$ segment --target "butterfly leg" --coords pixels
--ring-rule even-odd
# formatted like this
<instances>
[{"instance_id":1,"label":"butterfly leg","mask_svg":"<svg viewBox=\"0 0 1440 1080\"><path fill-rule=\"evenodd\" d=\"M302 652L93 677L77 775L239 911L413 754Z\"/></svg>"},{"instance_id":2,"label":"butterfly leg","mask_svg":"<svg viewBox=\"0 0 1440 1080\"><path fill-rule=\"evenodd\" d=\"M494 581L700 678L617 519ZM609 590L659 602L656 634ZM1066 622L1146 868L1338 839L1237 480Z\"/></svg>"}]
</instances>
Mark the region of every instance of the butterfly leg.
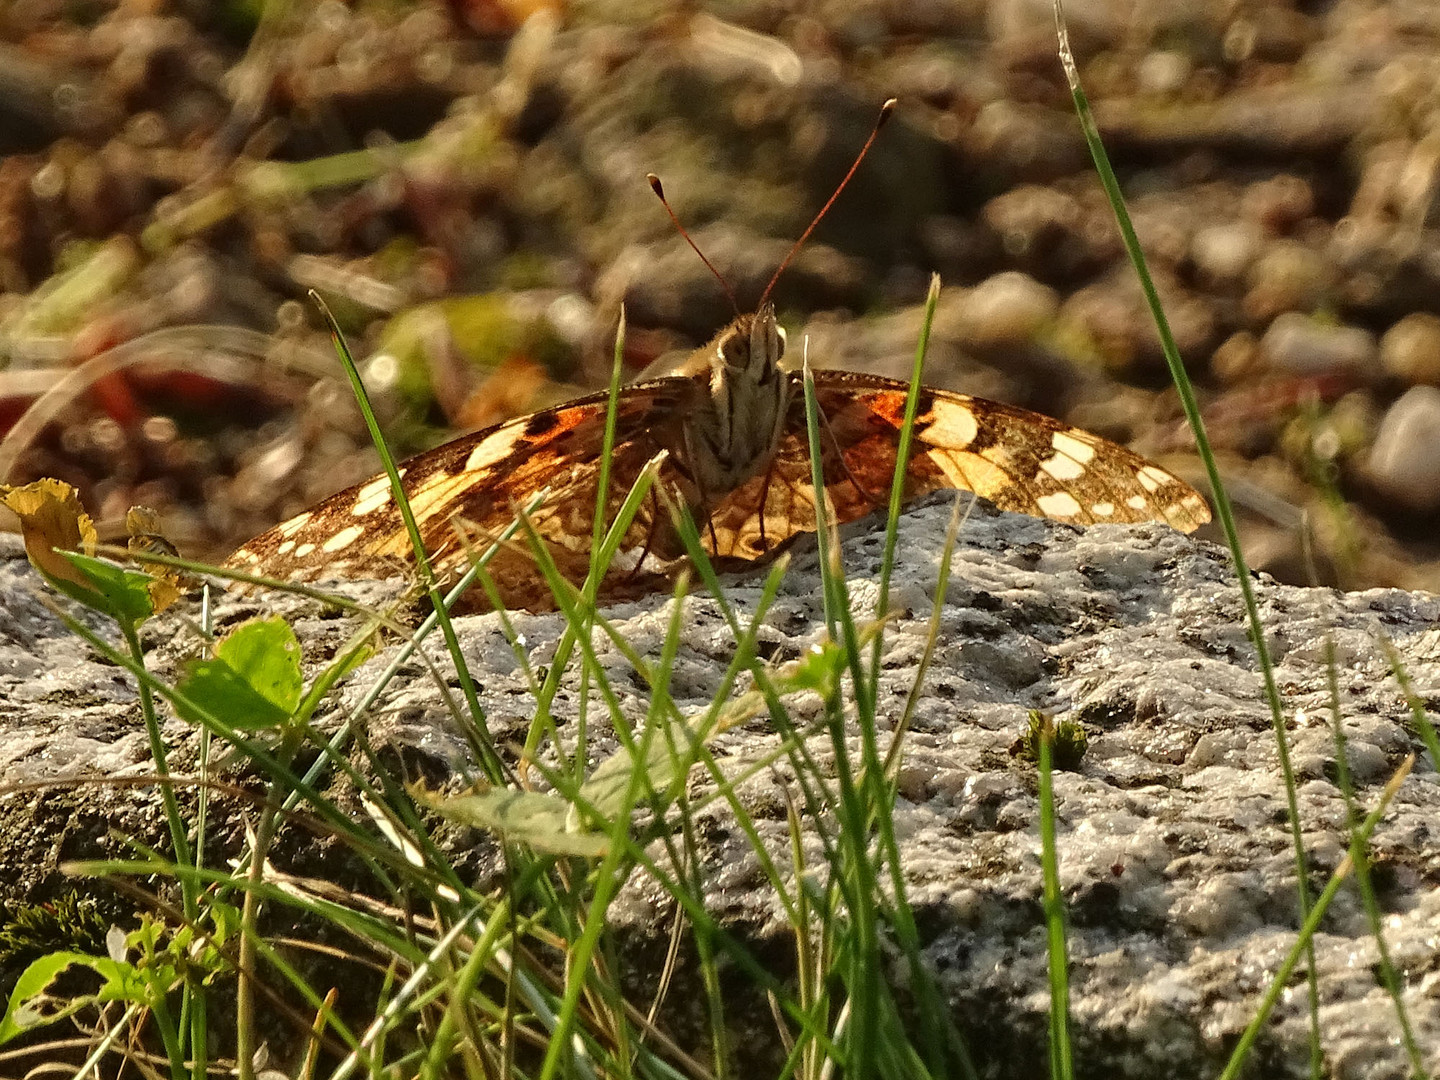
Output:
<instances>
[{"instance_id":1,"label":"butterfly leg","mask_svg":"<svg viewBox=\"0 0 1440 1080\"><path fill-rule=\"evenodd\" d=\"M760 496L758 503L759 511L759 547L762 552L767 549L769 545L766 535L766 521L770 487L774 471L773 464L765 470Z\"/></svg>"},{"instance_id":2,"label":"butterfly leg","mask_svg":"<svg viewBox=\"0 0 1440 1080\"><path fill-rule=\"evenodd\" d=\"M647 497L651 506L649 526L638 558L634 566L629 572L630 578L638 577L646 560L656 548L657 531L660 527L661 517L659 500L653 486Z\"/></svg>"}]
</instances>

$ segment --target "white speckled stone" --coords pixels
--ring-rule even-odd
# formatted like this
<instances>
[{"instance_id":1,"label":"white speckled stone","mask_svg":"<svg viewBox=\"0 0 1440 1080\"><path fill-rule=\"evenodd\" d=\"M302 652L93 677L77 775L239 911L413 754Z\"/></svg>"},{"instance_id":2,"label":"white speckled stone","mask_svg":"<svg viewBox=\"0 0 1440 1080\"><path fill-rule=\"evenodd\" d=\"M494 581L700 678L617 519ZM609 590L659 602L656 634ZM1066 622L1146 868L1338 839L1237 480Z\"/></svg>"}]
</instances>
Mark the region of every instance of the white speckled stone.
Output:
<instances>
[{"instance_id":1,"label":"white speckled stone","mask_svg":"<svg viewBox=\"0 0 1440 1080\"><path fill-rule=\"evenodd\" d=\"M1062 880L1069 911L1074 1037L1092 1072L1153 1080L1159 1062L1186 1062L1185 1075L1214 1075L1295 939L1295 868L1273 733L1235 585L1223 552L1158 526L1075 528L978 509L966 524L942 605L938 646L911 722L895 813L904 876L946 995L962 1022L1022 1042L1043 1031L1047 992L1034 766L1010 753L1033 707L1081 721L1091 745L1077 772L1056 776ZM1394 642L1421 696L1440 694L1440 598L1386 590L1352 594L1278 586L1256 582L1296 756L1304 765L1299 797L1312 884L1318 888L1346 854L1346 806L1334 772L1323 642L1333 638L1341 661L1341 694L1358 802L1367 809L1406 755L1421 749L1375 634ZM1440 780L1422 754L1374 838L1388 944L1399 965L1409 1017L1433 1070L1440 1064ZM1315 943L1327 1064L1341 1077L1380 1080L1404 1074L1392 1005L1373 975L1374 947L1354 891L1343 889ZM0 621L0 692L11 705L10 732L43 732L81 768L105 768L103 757L53 729L44 703L17 701L4 651L46 656L58 683L93 696L86 739L117 742L140 731L132 697L44 622L44 609ZM888 623L880 696L880 746L887 749L921 656L949 502L940 497L905 514L894 585L910 609ZM731 934L763 944L782 924L782 906L761 884L755 855L719 800L701 812L708 906ZM416 664L368 723L373 746L434 773L466 768L467 746L423 667ZM505 649L498 615L458 621L486 711L502 739L514 739L534 708L523 676ZM708 705L735 645L713 599L688 600L671 693L686 714ZM795 658L825 634L813 553L800 546L761 636L774 663ZM669 906L656 886L637 874L612 912L617 940L634 942L633 954L663 956ZM743 784L738 792L776 864L791 865L781 785L793 775L784 757ZM1261 1037L1265 1076L1306 1076L1306 1001L1288 991ZM774 757L779 736L763 716L724 733L712 748L729 775ZM660 597L607 610L607 618L641 653L657 654L673 601ZM882 538L868 523L847 530L846 559L856 596L873 597ZM644 719L648 694L609 639L597 633L594 647L633 722ZM531 663L547 663L563 626L557 616L518 616ZM298 620L310 656L344 639L345 623L306 615ZM574 739L578 681L568 676L554 705L562 739ZM192 648L187 634L155 629L160 667ZM734 581L729 595L743 621L760 598L758 578ZM818 698L801 694L786 704L800 727L824 720ZM594 707L587 736L597 762L617 746ZM824 776L835 773L830 737L817 729L806 743ZM0 765L0 782L26 779L42 768L35 753ZM22 572L0 563L0 600L23 595ZM818 866L823 816L806 819L806 859ZM357 674L356 689L389 659L384 652ZM692 794L711 786L697 774Z\"/></svg>"}]
</instances>

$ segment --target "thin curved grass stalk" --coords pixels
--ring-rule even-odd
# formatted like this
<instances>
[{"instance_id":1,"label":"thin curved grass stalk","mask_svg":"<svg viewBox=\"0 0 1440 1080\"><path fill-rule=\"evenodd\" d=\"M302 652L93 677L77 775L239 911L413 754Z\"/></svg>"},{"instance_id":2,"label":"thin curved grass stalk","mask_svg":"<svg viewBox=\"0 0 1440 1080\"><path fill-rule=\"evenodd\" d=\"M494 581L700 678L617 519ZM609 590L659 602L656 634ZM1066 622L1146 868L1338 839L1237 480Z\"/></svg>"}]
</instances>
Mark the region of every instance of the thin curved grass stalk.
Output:
<instances>
[{"instance_id":1,"label":"thin curved grass stalk","mask_svg":"<svg viewBox=\"0 0 1440 1080\"><path fill-rule=\"evenodd\" d=\"M1232 507L1210 443L1196 397L1146 263L1141 247L1080 81L1078 69L1069 42L1061 0L1053 0L1060 57L1088 147L1156 327L1165 360L1210 483L1216 518L1222 527L1246 613L1247 627L1261 675L1285 789L1296 877L1297 907L1302 924L1311 912L1304 839L1295 775L1290 756L1283 706L1248 565L1245 560ZM1319 991L1313 947L1307 940L1311 1076L1319 1080L1324 1070L1319 1017Z\"/></svg>"},{"instance_id":2,"label":"thin curved grass stalk","mask_svg":"<svg viewBox=\"0 0 1440 1080\"><path fill-rule=\"evenodd\" d=\"M233 364L241 356L258 363L268 354L274 342L268 335L234 326L201 325L173 327L155 330L105 350L71 370L32 403L0 441L0 480L9 476L26 448L68 407L103 378L138 365L155 362L155 353L175 354L177 367L202 372ZM319 373L329 371L318 359L304 365L304 370Z\"/></svg>"},{"instance_id":3,"label":"thin curved grass stalk","mask_svg":"<svg viewBox=\"0 0 1440 1080\"><path fill-rule=\"evenodd\" d=\"M1336 779L1345 800L1350 843L1349 854L1354 866L1357 886L1379 957L1378 974L1392 1000L1404 1047L1410 1060L1414 1080L1424 1080L1427 1076L1423 1060L1405 1004L1400 977L1392 961L1384 933L1384 917L1373 886L1368 855L1358 836L1360 818L1348 762L1347 740L1344 731L1336 652L1333 638L1327 635L1324 646L1332 730L1336 751Z\"/></svg>"}]
</instances>

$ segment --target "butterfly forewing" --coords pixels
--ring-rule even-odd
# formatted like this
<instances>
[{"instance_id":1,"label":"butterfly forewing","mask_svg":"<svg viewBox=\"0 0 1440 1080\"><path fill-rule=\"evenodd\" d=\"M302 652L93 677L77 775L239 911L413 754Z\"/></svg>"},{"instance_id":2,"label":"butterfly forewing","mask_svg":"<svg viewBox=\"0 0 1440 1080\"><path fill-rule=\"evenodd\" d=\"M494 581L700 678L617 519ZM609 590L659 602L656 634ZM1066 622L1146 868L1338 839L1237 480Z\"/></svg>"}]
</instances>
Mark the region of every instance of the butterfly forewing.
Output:
<instances>
[{"instance_id":1,"label":"butterfly forewing","mask_svg":"<svg viewBox=\"0 0 1440 1080\"><path fill-rule=\"evenodd\" d=\"M402 484L436 572L447 579L463 568L469 549L482 549L511 523L519 506L540 490L549 491L530 521L566 578L579 582L588 570L608 396L601 394L516 419L447 443L400 464ZM328 578L385 578L412 571L411 543L387 477L382 475L339 493L248 542L231 556L229 565L260 575L292 581L312 581ZM684 416L695 384L688 379L665 379L626 388L617 403L616 434L611 460L606 516L610 521L646 463L662 448L673 454L682 441L677 421ZM550 607L554 603L524 543L514 541L489 567L509 607ZM630 566L654 544L656 499L644 503L621 546L622 559L631 552ZM673 465L662 469L661 483L676 485Z\"/></svg>"},{"instance_id":2,"label":"butterfly forewing","mask_svg":"<svg viewBox=\"0 0 1440 1080\"><path fill-rule=\"evenodd\" d=\"M1189 533L1211 518L1204 500L1188 484L1128 449L1045 416L1008 405L931 388L922 388L905 488L906 499L944 488L974 491L1002 509L1076 524L1160 522ZM850 521L888 505L908 386L897 381L863 374L823 370L815 373L826 490L837 522ZM771 468L721 500L711 511L715 554L745 559L765 555L797 533L814 530L816 512L802 402L798 390Z\"/></svg>"}]
</instances>

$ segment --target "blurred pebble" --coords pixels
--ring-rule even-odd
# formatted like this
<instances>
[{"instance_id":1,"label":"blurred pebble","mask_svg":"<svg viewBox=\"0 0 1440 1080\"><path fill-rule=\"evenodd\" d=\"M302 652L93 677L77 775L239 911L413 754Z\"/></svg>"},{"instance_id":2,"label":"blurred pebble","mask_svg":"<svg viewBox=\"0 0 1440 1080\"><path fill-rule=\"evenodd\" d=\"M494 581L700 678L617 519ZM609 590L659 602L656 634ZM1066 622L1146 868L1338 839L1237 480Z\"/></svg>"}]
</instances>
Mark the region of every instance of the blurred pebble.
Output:
<instances>
[{"instance_id":1,"label":"blurred pebble","mask_svg":"<svg viewBox=\"0 0 1440 1080\"><path fill-rule=\"evenodd\" d=\"M1315 209L1314 192L1309 182L1297 176L1284 174L1250 185L1242 196L1241 215L1276 234L1285 232L1313 214Z\"/></svg>"},{"instance_id":2,"label":"blurred pebble","mask_svg":"<svg viewBox=\"0 0 1440 1080\"><path fill-rule=\"evenodd\" d=\"M1428 386L1411 388L1389 408L1382 420L1366 463L1366 474L1379 493L1411 510L1425 512L1440 508L1440 389Z\"/></svg>"},{"instance_id":3,"label":"blurred pebble","mask_svg":"<svg viewBox=\"0 0 1440 1080\"><path fill-rule=\"evenodd\" d=\"M1153 317L1135 278L1126 268L1112 275L1109 280L1079 289L1063 301L1057 320L1059 334L1080 334L1111 373L1162 366L1164 359ZM1181 283L1152 267L1152 275L1163 305L1171 333L1182 358L1198 357L1213 349L1218 319L1212 297L1188 291Z\"/></svg>"},{"instance_id":4,"label":"blurred pebble","mask_svg":"<svg viewBox=\"0 0 1440 1080\"><path fill-rule=\"evenodd\" d=\"M1024 273L1009 271L992 276L964 294L956 304L955 313L959 338L976 347L1018 344L1032 340L1041 329L1053 322L1059 309L1058 293Z\"/></svg>"},{"instance_id":5,"label":"blurred pebble","mask_svg":"<svg viewBox=\"0 0 1440 1080\"><path fill-rule=\"evenodd\" d=\"M1159 94L1170 94L1178 92L1186 85L1193 71L1193 64L1189 56L1179 50L1155 50L1146 54L1137 66L1136 79L1139 89L1146 93Z\"/></svg>"},{"instance_id":6,"label":"blurred pebble","mask_svg":"<svg viewBox=\"0 0 1440 1080\"><path fill-rule=\"evenodd\" d=\"M1356 327L1323 324L1297 312L1287 312L1275 318L1261 341L1261 347L1271 367L1299 375L1311 375L1350 372L1367 375L1373 371L1377 357L1377 347L1374 337L1369 331Z\"/></svg>"},{"instance_id":7,"label":"blurred pebble","mask_svg":"<svg viewBox=\"0 0 1440 1080\"><path fill-rule=\"evenodd\" d=\"M1249 278L1250 288L1243 302L1244 314L1259 321L1269 320L1282 312L1312 311L1324 298L1333 285L1335 277L1334 267L1324 255L1297 241L1283 240L1271 245L1252 266Z\"/></svg>"},{"instance_id":8,"label":"blurred pebble","mask_svg":"<svg viewBox=\"0 0 1440 1080\"><path fill-rule=\"evenodd\" d=\"M1249 331L1241 331L1232 335L1217 348L1211 357L1210 368L1214 377L1224 383L1232 385L1240 383L1255 373L1262 365L1258 339Z\"/></svg>"},{"instance_id":9,"label":"blurred pebble","mask_svg":"<svg viewBox=\"0 0 1440 1080\"><path fill-rule=\"evenodd\" d=\"M1440 385L1440 317L1426 312L1417 312L1406 316L1390 327L1380 340L1380 360L1385 372L1411 385L1423 384Z\"/></svg>"},{"instance_id":10,"label":"blurred pebble","mask_svg":"<svg viewBox=\"0 0 1440 1080\"><path fill-rule=\"evenodd\" d=\"M1216 286L1239 282L1258 256L1264 239L1261 229L1252 222L1238 221L1216 224L1202 228L1195 233L1191 243L1191 257L1197 270L1205 281Z\"/></svg>"}]
</instances>

